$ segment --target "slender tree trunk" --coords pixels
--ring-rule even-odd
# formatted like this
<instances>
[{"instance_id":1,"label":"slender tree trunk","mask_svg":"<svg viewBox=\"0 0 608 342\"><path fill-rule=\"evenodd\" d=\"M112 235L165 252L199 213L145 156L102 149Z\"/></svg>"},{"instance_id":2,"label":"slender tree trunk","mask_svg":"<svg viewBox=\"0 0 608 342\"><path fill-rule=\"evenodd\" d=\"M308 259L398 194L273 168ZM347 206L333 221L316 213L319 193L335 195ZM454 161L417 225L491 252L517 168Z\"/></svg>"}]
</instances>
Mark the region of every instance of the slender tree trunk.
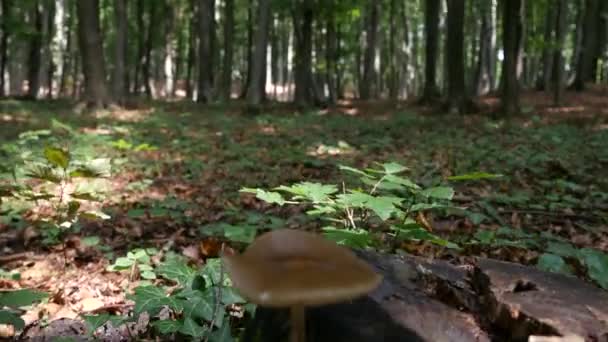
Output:
<instances>
[{"instance_id":1,"label":"slender tree trunk","mask_svg":"<svg viewBox=\"0 0 608 342\"><path fill-rule=\"evenodd\" d=\"M314 3L310 0L297 0L297 6L293 15L295 39L295 101L298 106L307 107L312 105L316 102L312 73L312 35L313 13Z\"/></svg>"},{"instance_id":2,"label":"slender tree trunk","mask_svg":"<svg viewBox=\"0 0 608 342\"><path fill-rule=\"evenodd\" d=\"M476 95L484 95L490 92L494 84L492 69L492 62L491 58L494 51L493 40L494 32L494 28L492 24L492 7L493 5L491 1L479 2L481 24L479 41L478 60L475 76L475 90Z\"/></svg>"},{"instance_id":3,"label":"slender tree trunk","mask_svg":"<svg viewBox=\"0 0 608 342\"><path fill-rule=\"evenodd\" d=\"M199 18L199 59L198 102L207 103L211 101L211 86L212 60L211 41L212 31L212 16L214 15L213 0L199 0L199 10L198 14Z\"/></svg>"},{"instance_id":4,"label":"slender tree trunk","mask_svg":"<svg viewBox=\"0 0 608 342\"><path fill-rule=\"evenodd\" d=\"M425 49L425 83L422 98L422 102L431 102L438 98L440 94L437 84L437 64L438 54L440 10L441 7L440 0L425 0L426 7L424 11L425 17L425 38L426 42Z\"/></svg>"},{"instance_id":5,"label":"slender tree trunk","mask_svg":"<svg viewBox=\"0 0 608 342\"><path fill-rule=\"evenodd\" d=\"M106 76L105 65L99 21L99 0L76 0L78 19L78 31L83 70L85 78L85 99L88 104L97 107L101 107L105 105L109 102L109 98L105 80Z\"/></svg>"},{"instance_id":6,"label":"slender tree trunk","mask_svg":"<svg viewBox=\"0 0 608 342\"><path fill-rule=\"evenodd\" d=\"M377 1L371 1L368 5L366 19L366 30L365 34L366 40L363 64L363 75L360 98L366 100L377 96L378 88L375 65L378 33L379 13L379 5Z\"/></svg>"},{"instance_id":7,"label":"slender tree trunk","mask_svg":"<svg viewBox=\"0 0 608 342\"><path fill-rule=\"evenodd\" d=\"M265 86L262 81L265 70L265 62L267 51L268 39L271 14L270 11L270 0L259 0L258 3L257 29L255 33L254 44L254 52L252 60L251 75L247 93L247 102L249 106L256 107L261 104L265 91Z\"/></svg>"},{"instance_id":8,"label":"slender tree trunk","mask_svg":"<svg viewBox=\"0 0 608 342\"><path fill-rule=\"evenodd\" d=\"M253 58L253 47L254 31L254 27L253 10L255 2L254 0L248 0L247 17L247 61L245 77L245 82L242 90L241 97L244 98L247 96L248 86L250 82L252 70Z\"/></svg>"},{"instance_id":9,"label":"slender tree trunk","mask_svg":"<svg viewBox=\"0 0 608 342\"><path fill-rule=\"evenodd\" d=\"M227 101L231 98L232 80L233 58L233 50L234 28L235 23L234 14L234 0L225 0L224 17L224 51L222 73L221 91L220 91L222 100Z\"/></svg>"},{"instance_id":10,"label":"slender tree trunk","mask_svg":"<svg viewBox=\"0 0 608 342\"><path fill-rule=\"evenodd\" d=\"M151 67L152 51L153 41L155 30L157 26L157 1L148 1L149 7L148 22L145 41L145 45L144 60L142 68L142 81L144 84L145 93L147 97L152 97L153 93L151 85Z\"/></svg>"},{"instance_id":11,"label":"slender tree trunk","mask_svg":"<svg viewBox=\"0 0 608 342\"><path fill-rule=\"evenodd\" d=\"M338 72L337 68L338 62L338 39L335 14L333 11L328 11L326 22L327 27L326 34L326 62L327 66L326 75L326 80L328 88L328 93L329 97L328 100L330 104L335 104L337 101L339 91L337 87L337 78ZM334 9L333 5L331 9Z\"/></svg>"},{"instance_id":12,"label":"slender tree trunk","mask_svg":"<svg viewBox=\"0 0 608 342\"><path fill-rule=\"evenodd\" d=\"M519 82L517 76L517 65L519 49L519 41L521 38L521 12L522 0L503 0L503 42L504 56L502 68L502 108L503 114L507 116L520 114L519 93Z\"/></svg>"},{"instance_id":13,"label":"slender tree trunk","mask_svg":"<svg viewBox=\"0 0 608 342\"><path fill-rule=\"evenodd\" d=\"M67 16L67 11L66 0L55 0L55 5L54 26L55 30L52 41L52 63L54 66L54 75L52 82L52 87L56 88L59 96L62 92L61 85L65 67L65 54L69 52L67 46L69 31L69 27L66 20Z\"/></svg>"},{"instance_id":14,"label":"slender tree trunk","mask_svg":"<svg viewBox=\"0 0 608 342\"><path fill-rule=\"evenodd\" d=\"M8 43L10 34L9 27L9 19L4 19L0 25L0 29L2 33L0 40L0 98L7 94L6 90L5 81L8 52ZM1 0L0 8L3 18L10 18L11 16L12 0Z\"/></svg>"},{"instance_id":15,"label":"slender tree trunk","mask_svg":"<svg viewBox=\"0 0 608 342\"><path fill-rule=\"evenodd\" d=\"M191 0L190 4L192 14L189 25L188 45L186 73L186 97L193 100L194 88L193 76L196 62L195 61L197 45L197 32L198 23L197 4L196 0Z\"/></svg>"},{"instance_id":16,"label":"slender tree trunk","mask_svg":"<svg viewBox=\"0 0 608 342\"><path fill-rule=\"evenodd\" d=\"M68 76L71 76L72 83L75 83L78 75L73 73L71 73L73 64L76 64L77 59L74 44L74 34L78 34L73 31L75 12L75 4L70 0L66 5L66 19L65 24L67 29L66 32L66 53L63 54L63 62L62 60L63 69L60 74L59 96L68 96Z\"/></svg>"},{"instance_id":17,"label":"slender tree trunk","mask_svg":"<svg viewBox=\"0 0 608 342\"><path fill-rule=\"evenodd\" d=\"M388 54L389 62L388 83L389 97L392 101L398 99L399 85L399 74L397 66L397 48L396 44L397 38L397 24L396 19L398 15L397 8L397 0L390 0L389 17L389 42L388 44L389 50Z\"/></svg>"},{"instance_id":18,"label":"slender tree trunk","mask_svg":"<svg viewBox=\"0 0 608 342\"><path fill-rule=\"evenodd\" d=\"M557 0L553 0L548 3L543 36L544 36L543 42L544 42L542 57L542 73L537 81L537 90L547 90L551 89L552 75L554 56L554 49L552 46L554 34L555 23L557 11L554 5Z\"/></svg>"},{"instance_id":19,"label":"slender tree trunk","mask_svg":"<svg viewBox=\"0 0 608 342\"><path fill-rule=\"evenodd\" d=\"M563 96L564 82L564 56L562 52L565 40L567 27L567 4L565 0L556 0L557 4L556 5L555 12L556 12L554 25L555 27L555 46L553 50L553 64L552 62L553 70L552 74L553 86L553 101L556 106L561 104L561 100Z\"/></svg>"},{"instance_id":20,"label":"slender tree trunk","mask_svg":"<svg viewBox=\"0 0 608 342\"><path fill-rule=\"evenodd\" d=\"M36 99L38 96L40 85L40 71L41 61L42 39L42 20L41 5L39 1L35 1L31 14L31 20L33 25L34 31L31 35L30 41L28 63L28 93L27 97L30 99Z\"/></svg>"},{"instance_id":21,"label":"slender tree trunk","mask_svg":"<svg viewBox=\"0 0 608 342\"><path fill-rule=\"evenodd\" d=\"M594 63L598 41L598 25L599 21L597 17L600 8L599 5L599 0L585 0L585 10L583 32L582 43L582 47L576 70L576 76L574 82L574 88L578 91L582 91L585 87L585 83L593 81Z\"/></svg>"},{"instance_id":22,"label":"slender tree trunk","mask_svg":"<svg viewBox=\"0 0 608 342\"><path fill-rule=\"evenodd\" d=\"M40 79L43 81L46 88L46 97L52 100L53 94L53 76L55 72L55 67L52 48L53 43L54 29L55 3L54 1L45 1L42 5L42 43L41 60L43 61L41 69Z\"/></svg>"},{"instance_id":23,"label":"slender tree trunk","mask_svg":"<svg viewBox=\"0 0 608 342\"><path fill-rule=\"evenodd\" d=\"M136 17L137 35L138 39L137 44L137 56L135 65L134 84L134 89L132 93L139 94L141 89L142 72L143 66L145 62L145 45L146 41L145 36L146 29L145 28L145 22L144 18L145 14L145 4L144 0L137 0L136 5Z\"/></svg>"},{"instance_id":24,"label":"slender tree trunk","mask_svg":"<svg viewBox=\"0 0 608 342\"><path fill-rule=\"evenodd\" d=\"M114 13L116 28L115 46L114 55L114 66L112 78L112 91L114 99L120 104L124 104L127 89L126 84L126 65L128 46L128 33L127 4L127 0L114 0Z\"/></svg>"},{"instance_id":25,"label":"slender tree trunk","mask_svg":"<svg viewBox=\"0 0 608 342\"><path fill-rule=\"evenodd\" d=\"M446 2L448 7L447 28L447 51L449 62L448 69L448 111L451 113L464 113L468 102L465 82L464 43L465 0L450 0Z\"/></svg>"}]
</instances>

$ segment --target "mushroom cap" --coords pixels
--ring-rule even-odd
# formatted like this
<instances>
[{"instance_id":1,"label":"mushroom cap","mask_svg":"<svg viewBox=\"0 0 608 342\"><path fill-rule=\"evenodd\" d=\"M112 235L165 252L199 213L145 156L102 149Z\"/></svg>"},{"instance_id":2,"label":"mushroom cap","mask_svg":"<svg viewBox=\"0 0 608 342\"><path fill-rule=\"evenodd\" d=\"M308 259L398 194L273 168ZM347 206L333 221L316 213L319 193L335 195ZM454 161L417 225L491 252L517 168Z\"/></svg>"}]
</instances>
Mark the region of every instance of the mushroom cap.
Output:
<instances>
[{"instance_id":1,"label":"mushroom cap","mask_svg":"<svg viewBox=\"0 0 608 342\"><path fill-rule=\"evenodd\" d=\"M367 264L358 258L353 252L330 241L316 234L290 229L282 229L263 234L248 247L243 254L223 255L222 259L234 285L245 298L255 304L270 307L284 307L297 305L306 306L316 306L340 302L359 297L373 290L380 284L382 277Z\"/></svg>"}]
</instances>

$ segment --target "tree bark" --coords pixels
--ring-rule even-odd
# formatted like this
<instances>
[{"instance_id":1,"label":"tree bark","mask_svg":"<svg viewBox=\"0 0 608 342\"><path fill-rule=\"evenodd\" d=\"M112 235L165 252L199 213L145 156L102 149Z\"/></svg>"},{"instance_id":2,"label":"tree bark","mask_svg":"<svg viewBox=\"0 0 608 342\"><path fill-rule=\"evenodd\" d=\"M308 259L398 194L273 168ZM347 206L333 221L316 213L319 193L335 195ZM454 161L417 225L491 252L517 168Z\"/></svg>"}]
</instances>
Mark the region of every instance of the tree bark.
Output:
<instances>
[{"instance_id":1,"label":"tree bark","mask_svg":"<svg viewBox=\"0 0 608 342\"><path fill-rule=\"evenodd\" d=\"M363 78L362 80L360 98L364 100L377 97L378 90L378 86L376 78L377 72L375 65L378 33L379 15L379 5L377 1L371 1L368 6L366 18L366 30L365 34L366 40L363 64Z\"/></svg>"},{"instance_id":2,"label":"tree bark","mask_svg":"<svg viewBox=\"0 0 608 342\"><path fill-rule=\"evenodd\" d=\"M38 96L40 85L40 80L42 40L42 21L41 4L39 1L35 1L31 13L31 24L33 25L34 31L31 35L29 43L28 72L28 90L27 97L32 100L37 98Z\"/></svg>"},{"instance_id":3,"label":"tree bark","mask_svg":"<svg viewBox=\"0 0 608 342\"><path fill-rule=\"evenodd\" d=\"M163 67L164 89L164 96L170 98L174 94L175 88L175 82L174 84L176 69L176 50L177 46L176 35L176 10L170 3L165 3L164 6L165 28L164 33L165 42Z\"/></svg>"},{"instance_id":4,"label":"tree bark","mask_svg":"<svg viewBox=\"0 0 608 342\"><path fill-rule=\"evenodd\" d=\"M103 52L99 20L99 0L76 0L78 23L78 31L80 50L82 57L82 67L85 78L85 100L89 106L98 107L102 107L110 101L105 81L106 73L105 62Z\"/></svg>"},{"instance_id":5,"label":"tree bark","mask_svg":"<svg viewBox=\"0 0 608 342\"><path fill-rule=\"evenodd\" d=\"M7 94L6 90L5 81L6 71L8 52L8 40L10 35L9 26L9 19L11 16L12 0L1 0L0 8L2 15L4 19L0 25L0 29L2 33L0 40L0 98Z\"/></svg>"},{"instance_id":6,"label":"tree bark","mask_svg":"<svg viewBox=\"0 0 608 342\"><path fill-rule=\"evenodd\" d=\"M502 110L503 114L507 116L516 115L520 113L519 95L519 83L517 75L517 65L519 49L519 42L521 38L521 12L522 0L503 0L503 43L504 57L502 67L502 93L501 100Z\"/></svg>"},{"instance_id":7,"label":"tree bark","mask_svg":"<svg viewBox=\"0 0 608 342\"><path fill-rule=\"evenodd\" d=\"M424 24L426 42L425 49L425 83L422 98L422 102L431 102L439 97L440 93L437 84L436 76L438 52L439 34L440 8L440 0L426 0L425 3L426 7L424 11L425 19L425 26Z\"/></svg>"},{"instance_id":8,"label":"tree bark","mask_svg":"<svg viewBox=\"0 0 608 342\"><path fill-rule=\"evenodd\" d=\"M124 104L127 89L126 82L126 65L128 46L128 35L127 6L127 0L114 0L114 13L116 28L115 46L114 55L114 67L112 79L112 91L114 99L120 104Z\"/></svg>"},{"instance_id":9,"label":"tree bark","mask_svg":"<svg viewBox=\"0 0 608 342\"><path fill-rule=\"evenodd\" d=\"M211 101L211 87L212 59L211 42L212 16L214 15L213 0L199 0L199 9L198 13L199 21L199 64L198 95L197 102L207 103Z\"/></svg>"},{"instance_id":10,"label":"tree bark","mask_svg":"<svg viewBox=\"0 0 608 342\"><path fill-rule=\"evenodd\" d=\"M448 10L447 25L447 52L449 61L448 70L448 101L447 105L449 113L465 113L468 101L466 91L465 79L464 44L464 28L465 6L465 0L449 0L447 3Z\"/></svg>"},{"instance_id":11,"label":"tree bark","mask_svg":"<svg viewBox=\"0 0 608 342\"><path fill-rule=\"evenodd\" d=\"M327 27L326 36L326 62L327 66L326 75L326 80L328 88L328 100L330 104L335 104L337 101L339 92L337 79L338 73L337 67L338 63L338 42L337 25L335 15L335 8L332 6L332 11L328 11L326 22ZM336 5L333 1L332 5Z\"/></svg>"},{"instance_id":12,"label":"tree bark","mask_svg":"<svg viewBox=\"0 0 608 342\"><path fill-rule=\"evenodd\" d=\"M314 104L317 100L315 95L312 72L312 35L313 13L314 3L310 0L297 0L297 6L293 14L295 43L295 103L299 106L304 107L308 107Z\"/></svg>"},{"instance_id":13,"label":"tree bark","mask_svg":"<svg viewBox=\"0 0 608 342\"><path fill-rule=\"evenodd\" d=\"M554 23L555 29L555 46L553 50L553 58L552 65L553 69L552 73L553 97L553 101L556 106L561 104L561 100L563 96L564 82L564 56L562 52L565 40L567 27L567 4L565 0L556 0L557 2L555 10L556 14Z\"/></svg>"},{"instance_id":14,"label":"tree bark","mask_svg":"<svg viewBox=\"0 0 608 342\"><path fill-rule=\"evenodd\" d=\"M141 76L144 63L145 59L145 31L146 33L144 16L145 14L145 5L144 0L137 0L136 5L136 16L137 38L138 36L137 45L137 56L135 66L134 82L134 86L133 93L138 94L140 93L142 76Z\"/></svg>"},{"instance_id":15,"label":"tree bark","mask_svg":"<svg viewBox=\"0 0 608 342\"><path fill-rule=\"evenodd\" d=\"M66 0L55 0L54 27L55 29L52 41L52 63L54 67L54 76L51 85L57 89L57 95L61 94L61 85L65 67L65 59L64 55L68 53L67 45L69 32L69 27L66 20L67 16L67 11Z\"/></svg>"},{"instance_id":16,"label":"tree bark","mask_svg":"<svg viewBox=\"0 0 608 342\"><path fill-rule=\"evenodd\" d=\"M224 31L224 51L222 73L221 89L220 91L222 100L227 101L231 98L232 80L233 56L233 41L235 20L234 17L234 0L225 0L224 17L224 21L223 25Z\"/></svg>"},{"instance_id":17,"label":"tree bark","mask_svg":"<svg viewBox=\"0 0 608 342\"><path fill-rule=\"evenodd\" d=\"M241 94L241 98L246 98L248 89L250 82L252 70L253 49L254 31L254 26L253 11L255 0L248 0L247 17L247 54L247 60L245 76L245 85L242 90Z\"/></svg>"},{"instance_id":18,"label":"tree bark","mask_svg":"<svg viewBox=\"0 0 608 342\"><path fill-rule=\"evenodd\" d=\"M557 10L555 7L555 2L560 0L549 1L546 11L547 11L543 36L544 36L543 43L544 43L542 57L542 73L537 81L537 90L547 90L551 89L552 75L554 58L554 49L552 45L554 42L554 33Z\"/></svg>"},{"instance_id":19,"label":"tree bark","mask_svg":"<svg viewBox=\"0 0 608 342\"><path fill-rule=\"evenodd\" d=\"M186 97L189 99L193 99L194 90L194 86L193 77L196 61L197 39L198 13L197 15L198 8L196 0L190 0L190 5L192 14L189 25L188 45L187 60L186 65Z\"/></svg>"},{"instance_id":20,"label":"tree bark","mask_svg":"<svg viewBox=\"0 0 608 342\"><path fill-rule=\"evenodd\" d=\"M157 1L149 1L148 22L145 41L144 50L144 59L142 69L142 81L144 84L145 93L147 97L152 97L153 93L151 85L151 65L153 41L155 30L158 25L157 21Z\"/></svg>"},{"instance_id":21,"label":"tree bark","mask_svg":"<svg viewBox=\"0 0 608 342\"><path fill-rule=\"evenodd\" d=\"M258 6L257 29L255 33L254 44L254 51L252 61L250 82L249 82L247 94L247 102L249 106L256 107L260 105L263 99L265 91L265 85L263 81L264 74L266 70L264 69L267 51L268 39L271 13L270 12L270 0L258 0Z\"/></svg>"},{"instance_id":22,"label":"tree bark","mask_svg":"<svg viewBox=\"0 0 608 342\"><path fill-rule=\"evenodd\" d=\"M594 75L594 62L598 48L598 27L599 22L598 13L600 8L599 5L599 0L586 0L585 5L584 24L583 28L582 47L576 69L576 76L574 82L574 88L578 91L582 91L585 87L585 83L593 81Z\"/></svg>"},{"instance_id":23,"label":"tree bark","mask_svg":"<svg viewBox=\"0 0 608 342\"><path fill-rule=\"evenodd\" d=\"M399 87L399 72L397 66L397 48L396 44L397 38L397 22L396 18L398 17L397 4L397 0L390 0L389 17L389 53L388 51L389 64L388 83L389 97L392 101L398 99Z\"/></svg>"},{"instance_id":24,"label":"tree bark","mask_svg":"<svg viewBox=\"0 0 608 342\"><path fill-rule=\"evenodd\" d=\"M493 1L484 1L479 3L479 7L481 19L481 24L479 40L478 61L475 77L475 91L476 95L484 95L490 92L494 83L494 77L492 67L492 55L494 52L495 46L495 29L492 21Z\"/></svg>"}]
</instances>

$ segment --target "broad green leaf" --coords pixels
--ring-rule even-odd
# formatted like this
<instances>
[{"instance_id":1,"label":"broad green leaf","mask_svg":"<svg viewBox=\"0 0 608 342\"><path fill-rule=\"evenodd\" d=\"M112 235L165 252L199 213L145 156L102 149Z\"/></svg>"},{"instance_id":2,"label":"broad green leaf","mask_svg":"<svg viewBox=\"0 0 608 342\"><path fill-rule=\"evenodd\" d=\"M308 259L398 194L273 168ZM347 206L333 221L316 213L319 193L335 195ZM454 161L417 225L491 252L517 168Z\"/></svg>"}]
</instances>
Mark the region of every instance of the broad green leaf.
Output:
<instances>
[{"instance_id":1,"label":"broad green leaf","mask_svg":"<svg viewBox=\"0 0 608 342\"><path fill-rule=\"evenodd\" d=\"M203 337L208 332L208 328L202 326L195 322L192 318L188 317L185 317L184 321L182 326L180 327L179 332L185 335L190 336L197 339Z\"/></svg>"},{"instance_id":2,"label":"broad green leaf","mask_svg":"<svg viewBox=\"0 0 608 342\"><path fill-rule=\"evenodd\" d=\"M432 188L424 189L421 193L422 196L438 199L450 200L453 198L454 194L454 190L450 187L434 187Z\"/></svg>"},{"instance_id":3,"label":"broad green leaf","mask_svg":"<svg viewBox=\"0 0 608 342\"><path fill-rule=\"evenodd\" d=\"M402 185L408 188L415 189L420 189L420 187L409 179L394 175L390 174L384 177L384 180L388 182L397 184Z\"/></svg>"},{"instance_id":4,"label":"broad green leaf","mask_svg":"<svg viewBox=\"0 0 608 342\"><path fill-rule=\"evenodd\" d=\"M222 265L221 259L217 258L212 259L207 259L206 264L200 272L205 282L206 288L212 285L216 285L220 283L220 279L223 279L223 286L229 286L229 280L226 274L222 275L223 266Z\"/></svg>"},{"instance_id":5,"label":"broad green leaf","mask_svg":"<svg viewBox=\"0 0 608 342\"><path fill-rule=\"evenodd\" d=\"M160 265L156 268L156 272L163 277L172 280L176 282L183 287L188 286L193 280L196 273L191 267L187 265L184 261L177 258L173 258L166 261Z\"/></svg>"},{"instance_id":6,"label":"broad green leaf","mask_svg":"<svg viewBox=\"0 0 608 342\"><path fill-rule=\"evenodd\" d=\"M475 180L488 179L494 179L499 178L504 176L501 174L493 174L482 172L472 172L474 173L470 173L461 175L447 177L448 180L455 181Z\"/></svg>"},{"instance_id":7,"label":"broad green leaf","mask_svg":"<svg viewBox=\"0 0 608 342\"><path fill-rule=\"evenodd\" d=\"M231 328L229 324L224 324L223 326L212 333L209 337L209 341L212 342L234 342L235 340L231 334Z\"/></svg>"},{"instance_id":8,"label":"broad green leaf","mask_svg":"<svg viewBox=\"0 0 608 342\"><path fill-rule=\"evenodd\" d=\"M136 261L143 264L149 264L150 262L150 257L146 251L147 250L141 249L136 249L132 251L127 253L127 257Z\"/></svg>"},{"instance_id":9,"label":"broad green leaf","mask_svg":"<svg viewBox=\"0 0 608 342\"><path fill-rule=\"evenodd\" d=\"M129 298L135 301L134 313L138 315L143 312L147 312L151 315L157 314L163 306L168 306L174 310L179 311L183 310L184 302L176 298L168 297L162 289L154 286L140 286L134 289L134 294L129 296Z\"/></svg>"},{"instance_id":10,"label":"broad green leaf","mask_svg":"<svg viewBox=\"0 0 608 342\"><path fill-rule=\"evenodd\" d=\"M76 201L73 200L68 203L68 213L67 211L68 217L73 218L75 217L81 205L80 202Z\"/></svg>"},{"instance_id":11,"label":"broad green leaf","mask_svg":"<svg viewBox=\"0 0 608 342\"><path fill-rule=\"evenodd\" d=\"M312 210L307 211L306 214L311 216L322 215L329 215L333 214L337 211L336 210L333 206L329 205L314 205Z\"/></svg>"},{"instance_id":12,"label":"broad green leaf","mask_svg":"<svg viewBox=\"0 0 608 342\"><path fill-rule=\"evenodd\" d=\"M117 258L113 266L120 269L120 268L124 269L126 268L130 268L135 262L136 261L132 259L127 257L121 257Z\"/></svg>"},{"instance_id":13,"label":"broad green leaf","mask_svg":"<svg viewBox=\"0 0 608 342\"><path fill-rule=\"evenodd\" d=\"M381 164L383 168L385 173L389 175L392 174L396 174L404 171L408 169L408 168L399 164L394 162L389 162L391 163L387 163Z\"/></svg>"},{"instance_id":14,"label":"broad green leaf","mask_svg":"<svg viewBox=\"0 0 608 342\"><path fill-rule=\"evenodd\" d=\"M180 330L183 326L183 322L184 321L180 320L164 319L166 320L160 320L152 322L151 325L160 333L164 335L171 334L176 332Z\"/></svg>"},{"instance_id":15,"label":"broad green leaf","mask_svg":"<svg viewBox=\"0 0 608 342\"><path fill-rule=\"evenodd\" d=\"M490 230L479 230L474 234L474 238L480 242L482 244L490 244L494 241L495 237L495 232Z\"/></svg>"},{"instance_id":16,"label":"broad green leaf","mask_svg":"<svg viewBox=\"0 0 608 342\"><path fill-rule=\"evenodd\" d=\"M326 201L330 195L336 193L338 190L336 185L330 184L329 185L317 183L306 182L302 182L289 187L285 186L280 186L274 189L294 194L296 199L305 199L309 200L314 203L320 203Z\"/></svg>"},{"instance_id":17,"label":"broad green leaf","mask_svg":"<svg viewBox=\"0 0 608 342\"><path fill-rule=\"evenodd\" d=\"M80 213L80 216L86 218L95 220L96 219L103 220L107 220L111 218L110 216L100 211L91 210Z\"/></svg>"},{"instance_id":18,"label":"broad green leaf","mask_svg":"<svg viewBox=\"0 0 608 342\"><path fill-rule=\"evenodd\" d=\"M114 327L116 327L125 321L125 317L120 316L116 316L108 314L100 314L98 315L82 315L83 319L84 319L87 326L87 331L89 335L92 335L99 327L103 326L106 322L110 321Z\"/></svg>"},{"instance_id":19,"label":"broad green leaf","mask_svg":"<svg viewBox=\"0 0 608 342\"><path fill-rule=\"evenodd\" d=\"M84 246L91 247L99 245L101 241L100 237L96 236L89 236L81 239L81 242Z\"/></svg>"},{"instance_id":20,"label":"broad green leaf","mask_svg":"<svg viewBox=\"0 0 608 342\"><path fill-rule=\"evenodd\" d=\"M375 178L375 177L361 170L351 167L343 165L339 165L339 169L345 171L351 172L362 176L366 178L376 179Z\"/></svg>"},{"instance_id":21,"label":"broad green leaf","mask_svg":"<svg viewBox=\"0 0 608 342\"><path fill-rule=\"evenodd\" d=\"M366 248L373 244L373 240L371 235L368 230L360 229L352 230L340 229L333 227L326 227L322 228L323 234L326 238L335 242L340 245L356 248Z\"/></svg>"},{"instance_id":22,"label":"broad green leaf","mask_svg":"<svg viewBox=\"0 0 608 342\"><path fill-rule=\"evenodd\" d=\"M13 308L17 308L30 305L43 299L47 297L46 293L26 289L12 291L0 292L0 308L5 306Z\"/></svg>"},{"instance_id":23,"label":"broad green leaf","mask_svg":"<svg viewBox=\"0 0 608 342\"><path fill-rule=\"evenodd\" d=\"M140 272L141 279L152 280L156 279L156 275L153 271L147 270L145 270Z\"/></svg>"},{"instance_id":24,"label":"broad green leaf","mask_svg":"<svg viewBox=\"0 0 608 342\"><path fill-rule=\"evenodd\" d=\"M558 256L565 257L575 257L578 255L578 251L575 247L568 243L562 242L549 242L546 249L546 252L551 253Z\"/></svg>"},{"instance_id":25,"label":"broad green leaf","mask_svg":"<svg viewBox=\"0 0 608 342\"><path fill-rule=\"evenodd\" d=\"M44 155L47 161L52 165L63 169L67 169L70 161L70 156L68 152L62 149L54 147L46 147L44 150Z\"/></svg>"},{"instance_id":26,"label":"broad green leaf","mask_svg":"<svg viewBox=\"0 0 608 342\"><path fill-rule=\"evenodd\" d=\"M257 233L257 229L256 226L246 225L233 225L225 223L218 223L204 226L199 229L202 234L209 234L217 236L222 236L232 241L239 242L251 243L254 239Z\"/></svg>"},{"instance_id":27,"label":"broad green leaf","mask_svg":"<svg viewBox=\"0 0 608 342\"><path fill-rule=\"evenodd\" d=\"M204 292L196 290L185 290L187 291L180 292L178 296L185 299L184 304L184 309L183 313L184 317L189 317L201 319L208 321L212 321L215 310L215 297L213 292L208 290L204 291Z\"/></svg>"},{"instance_id":28,"label":"broad green leaf","mask_svg":"<svg viewBox=\"0 0 608 342\"><path fill-rule=\"evenodd\" d=\"M404 199L397 197L380 196L378 197L373 197L365 203L365 207L370 209L384 221L390 218L392 214L398 212L399 210L396 206L404 200Z\"/></svg>"},{"instance_id":29,"label":"broad green leaf","mask_svg":"<svg viewBox=\"0 0 608 342\"><path fill-rule=\"evenodd\" d=\"M16 314L10 311L0 309L0 324L5 324L12 325L16 330L20 330L24 328L25 326L25 322Z\"/></svg>"},{"instance_id":30,"label":"broad green leaf","mask_svg":"<svg viewBox=\"0 0 608 342\"><path fill-rule=\"evenodd\" d=\"M101 199L93 194L88 192L75 192L69 195L71 196L71 197L82 200L99 202Z\"/></svg>"},{"instance_id":31,"label":"broad green leaf","mask_svg":"<svg viewBox=\"0 0 608 342\"><path fill-rule=\"evenodd\" d=\"M337 200L337 203L341 204L347 207L362 207L371 199L373 199L373 196L367 194L362 192L352 192L345 194L340 194L336 196Z\"/></svg>"},{"instance_id":32,"label":"broad green leaf","mask_svg":"<svg viewBox=\"0 0 608 342\"><path fill-rule=\"evenodd\" d=\"M221 290L221 301L223 305L230 305L240 303L245 303L246 301L245 299L241 297L236 289L232 287L222 287Z\"/></svg>"},{"instance_id":33,"label":"broad green leaf","mask_svg":"<svg viewBox=\"0 0 608 342\"><path fill-rule=\"evenodd\" d=\"M569 266L564 260L561 256L549 253L543 253L539 258L537 262L537 267L542 270L555 273L572 274L572 271Z\"/></svg>"},{"instance_id":34,"label":"broad green leaf","mask_svg":"<svg viewBox=\"0 0 608 342\"><path fill-rule=\"evenodd\" d=\"M417 224L408 224L404 225L393 225L390 227L392 231L398 232L398 238L402 240L415 240L428 241L437 245L452 249L460 249L460 247L456 244L433 234Z\"/></svg>"},{"instance_id":35,"label":"broad green leaf","mask_svg":"<svg viewBox=\"0 0 608 342\"><path fill-rule=\"evenodd\" d=\"M591 279L595 280L601 287L608 290L608 254L603 253L597 250L589 248L585 248L579 251L579 257L584 264L586 265L588 273Z\"/></svg>"},{"instance_id":36,"label":"broad green leaf","mask_svg":"<svg viewBox=\"0 0 608 342\"><path fill-rule=\"evenodd\" d=\"M257 198L270 204L277 204L281 206L285 204L285 200L280 193L268 191L261 189L244 188L239 191L244 192L252 193L256 194L256 198Z\"/></svg>"},{"instance_id":37,"label":"broad green leaf","mask_svg":"<svg viewBox=\"0 0 608 342\"><path fill-rule=\"evenodd\" d=\"M30 165L27 169L25 176L36 179L43 180L58 184L61 182L62 178L56 171L56 170L48 166L42 165Z\"/></svg>"},{"instance_id":38,"label":"broad green leaf","mask_svg":"<svg viewBox=\"0 0 608 342\"><path fill-rule=\"evenodd\" d=\"M441 208L445 208L448 206L438 203L415 203L415 204L411 206L409 211L412 212L416 212L426 210Z\"/></svg>"}]
</instances>

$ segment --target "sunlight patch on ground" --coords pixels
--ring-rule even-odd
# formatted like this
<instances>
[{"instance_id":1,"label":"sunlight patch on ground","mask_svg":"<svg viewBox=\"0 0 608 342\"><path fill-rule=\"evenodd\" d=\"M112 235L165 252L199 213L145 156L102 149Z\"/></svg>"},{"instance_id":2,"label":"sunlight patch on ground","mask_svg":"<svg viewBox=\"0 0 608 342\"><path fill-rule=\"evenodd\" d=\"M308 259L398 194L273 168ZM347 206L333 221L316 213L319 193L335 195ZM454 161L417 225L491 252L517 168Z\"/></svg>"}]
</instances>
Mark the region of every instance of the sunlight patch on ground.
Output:
<instances>
[{"instance_id":1,"label":"sunlight patch on ground","mask_svg":"<svg viewBox=\"0 0 608 342\"><path fill-rule=\"evenodd\" d=\"M154 110L154 108L147 109L140 109L134 110L118 109L110 111L99 111L94 114L97 119L111 119L123 122L139 122L143 120L151 114Z\"/></svg>"}]
</instances>

